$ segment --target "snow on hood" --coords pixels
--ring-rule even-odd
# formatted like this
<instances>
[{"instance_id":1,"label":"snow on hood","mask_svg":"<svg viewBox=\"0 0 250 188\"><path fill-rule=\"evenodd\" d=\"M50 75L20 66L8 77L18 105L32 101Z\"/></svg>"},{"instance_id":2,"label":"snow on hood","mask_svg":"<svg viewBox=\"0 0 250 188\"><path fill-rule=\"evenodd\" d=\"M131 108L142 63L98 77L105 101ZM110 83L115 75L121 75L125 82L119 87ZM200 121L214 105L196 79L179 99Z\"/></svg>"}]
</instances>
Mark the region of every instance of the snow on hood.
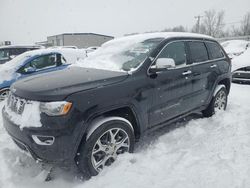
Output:
<instances>
[{"instance_id":1,"label":"snow on hood","mask_svg":"<svg viewBox=\"0 0 250 188\"><path fill-rule=\"evenodd\" d=\"M133 51L133 49L136 50L141 50L138 45L137 47L136 45L150 39L162 39L162 40L173 37L185 37L200 38L204 38L211 39L212 37L205 35L191 33L177 32L161 32L157 33L153 33L141 34L123 37L117 38L109 41L105 43L99 48L95 51L88 55L90 56L74 65L72 66L78 66L86 68L90 68L103 69L113 71L124 71L121 66L122 66L121 62L127 61L131 60L131 57L123 55L123 56L120 55L121 53L129 50Z\"/></svg>"},{"instance_id":2,"label":"snow on hood","mask_svg":"<svg viewBox=\"0 0 250 188\"><path fill-rule=\"evenodd\" d=\"M233 55L237 55L243 53L246 49L248 44L249 46L250 42L249 41L241 40L230 40L228 41L222 42L221 44L225 50L227 54Z\"/></svg>"},{"instance_id":3,"label":"snow on hood","mask_svg":"<svg viewBox=\"0 0 250 188\"><path fill-rule=\"evenodd\" d=\"M53 53L58 53L62 55L65 59L67 64L72 64L82 59L86 58L86 51L81 49L66 49L61 48L63 49L42 49L29 51L15 57L15 58L8 62L2 65L0 65L0 84L5 81L13 79L15 77L15 73L23 64L27 59L33 56L46 54ZM17 74L16 76L20 75L17 73L16 73Z\"/></svg>"},{"instance_id":4,"label":"snow on hood","mask_svg":"<svg viewBox=\"0 0 250 188\"><path fill-rule=\"evenodd\" d=\"M232 59L232 72L238 69L243 68L249 66L250 66L250 48L248 48L245 52L238 56L237 56Z\"/></svg>"}]
</instances>

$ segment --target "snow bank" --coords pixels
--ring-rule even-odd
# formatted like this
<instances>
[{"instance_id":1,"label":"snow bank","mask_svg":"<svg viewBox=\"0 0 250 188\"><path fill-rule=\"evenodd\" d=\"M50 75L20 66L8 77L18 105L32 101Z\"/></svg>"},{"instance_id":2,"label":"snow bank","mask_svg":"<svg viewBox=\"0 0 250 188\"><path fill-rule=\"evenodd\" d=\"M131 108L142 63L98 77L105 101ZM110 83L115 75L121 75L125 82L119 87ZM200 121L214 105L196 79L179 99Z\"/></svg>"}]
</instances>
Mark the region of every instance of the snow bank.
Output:
<instances>
[{"instance_id":1,"label":"snow bank","mask_svg":"<svg viewBox=\"0 0 250 188\"><path fill-rule=\"evenodd\" d=\"M250 90L250 86L238 85L233 84L229 99L228 110L211 118L204 118L196 117L187 123L179 123L180 127L170 131L166 128L147 136L144 141L138 143L135 154L128 154L119 157L117 162L105 170L98 176L91 179L85 182L73 182L66 179L62 180L61 174L57 174L58 178L51 182L46 183L41 180L44 178L44 173L39 165L19 151L13 144L7 134L3 129L0 115L0 187L7 188L33 188L56 187L65 188L69 187L78 188L150 188L224 188L230 188L234 187L246 188L250 187L250 128L249 124L250 120L250 102L249 98Z\"/></svg>"},{"instance_id":2,"label":"snow bank","mask_svg":"<svg viewBox=\"0 0 250 188\"><path fill-rule=\"evenodd\" d=\"M232 60L232 71L234 71L240 68L244 68L245 67L250 66L250 49L249 47L246 51L239 56L234 57Z\"/></svg>"},{"instance_id":3,"label":"snow bank","mask_svg":"<svg viewBox=\"0 0 250 188\"><path fill-rule=\"evenodd\" d=\"M6 108L6 112L7 112L9 116L11 121L13 122L17 125L19 125L21 130L25 127L41 127L42 125L40 119L40 108L39 110L40 103L35 101L29 102L28 100L27 103L26 102L24 110L22 114L22 115L16 113L11 110L7 107Z\"/></svg>"}]
</instances>

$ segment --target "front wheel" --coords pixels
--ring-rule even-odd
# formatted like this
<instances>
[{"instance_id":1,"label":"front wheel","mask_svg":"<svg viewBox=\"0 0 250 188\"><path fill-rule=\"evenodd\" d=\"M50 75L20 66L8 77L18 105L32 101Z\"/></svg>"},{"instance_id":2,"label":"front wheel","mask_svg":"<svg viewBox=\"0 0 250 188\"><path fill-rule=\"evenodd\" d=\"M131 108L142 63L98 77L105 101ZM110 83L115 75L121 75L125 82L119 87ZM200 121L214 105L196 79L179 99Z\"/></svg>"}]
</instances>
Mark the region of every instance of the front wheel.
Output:
<instances>
[{"instance_id":1,"label":"front wheel","mask_svg":"<svg viewBox=\"0 0 250 188\"><path fill-rule=\"evenodd\" d=\"M222 87L213 97L208 107L203 111L202 112L205 117L210 117L217 112L222 111L224 111L226 109L227 105L227 96L228 98L227 89L226 91L225 87Z\"/></svg>"},{"instance_id":2,"label":"front wheel","mask_svg":"<svg viewBox=\"0 0 250 188\"><path fill-rule=\"evenodd\" d=\"M107 166L110 166L117 158L117 156L126 152L133 152L135 140L134 135L133 129L132 129L130 124L126 121L118 120L111 120L104 123L95 130L90 136L85 143L82 144L79 149L78 155L76 160L79 170L86 175L91 176L96 175Z\"/></svg>"}]
</instances>

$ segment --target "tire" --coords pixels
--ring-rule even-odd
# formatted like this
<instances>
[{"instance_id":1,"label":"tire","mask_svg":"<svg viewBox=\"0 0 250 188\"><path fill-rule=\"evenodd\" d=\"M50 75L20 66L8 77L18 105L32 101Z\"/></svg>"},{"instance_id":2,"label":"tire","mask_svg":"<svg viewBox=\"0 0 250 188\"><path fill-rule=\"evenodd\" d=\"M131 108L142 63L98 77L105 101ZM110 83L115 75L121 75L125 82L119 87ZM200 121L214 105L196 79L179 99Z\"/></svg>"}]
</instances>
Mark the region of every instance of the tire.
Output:
<instances>
[{"instance_id":1,"label":"tire","mask_svg":"<svg viewBox=\"0 0 250 188\"><path fill-rule=\"evenodd\" d=\"M118 120L111 120L106 122L101 125L91 134L87 140L80 145L76 159L76 163L81 174L82 174L88 177L94 176L98 174L105 166L109 166L116 159L117 155L127 152L132 153L134 149L135 139L134 133L130 125L126 121ZM118 142L111 142L111 134L115 135L114 140ZM98 167L98 165L94 166L95 162L99 162L103 164ZM128 146L128 148L121 146L121 143ZM120 137L124 139L120 142ZM99 146L99 142L103 146L101 147ZM127 140L124 138L127 137Z\"/></svg>"},{"instance_id":2,"label":"tire","mask_svg":"<svg viewBox=\"0 0 250 188\"><path fill-rule=\"evenodd\" d=\"M216 94L212 99L210 103L206 109L202 111L204 117L210 117L216 113L216 111L225 110L226 110L227 105L228 95L227 91L225 87L222 87ZM222 99L221 98L222 95L224 98L222 103L224 104L220 105L222 106L218 105L218 100Z\"/></svg>"},{"instance_id":3,"label":"tire","mask_svg":"<svg viewBox=\"0 0 250 188\"><path fill-rule=\"evenodd\" d=\"M3 89L0 91L0 102L4 100L8 97L9 93L10 90L7 88Z\"/></svg>"}]
</instances>

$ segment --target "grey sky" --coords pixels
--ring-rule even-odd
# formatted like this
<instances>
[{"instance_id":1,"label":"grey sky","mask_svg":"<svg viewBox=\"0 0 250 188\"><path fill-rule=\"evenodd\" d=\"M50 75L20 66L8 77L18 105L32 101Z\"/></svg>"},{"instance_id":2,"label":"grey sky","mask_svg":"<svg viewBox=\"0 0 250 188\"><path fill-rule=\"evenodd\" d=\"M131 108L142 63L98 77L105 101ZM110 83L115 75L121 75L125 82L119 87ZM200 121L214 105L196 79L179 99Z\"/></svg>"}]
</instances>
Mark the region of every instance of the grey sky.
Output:
<instances>
[{"instance_id":1,"label":"grey sky","mask_svg":"<svg viewBox=\"0 0 250 188\"><path fill-rule=\"evenodd\" d=\"M47 36L57 34L68 32L94 32L102 34L117 36L121 36L127 33L151 31L154 30L160 30L178 25L183 25L189 28L195 23L194 16L200 14L209 9L225 10L225 21L228 23L240 21L245 13L250 10L250 0L239 0L235 1L231 0L155 0L0 0L0 41L6 40L10 40L16 43L30 43L45 40Z\"/></svg>"}]
</instances>

